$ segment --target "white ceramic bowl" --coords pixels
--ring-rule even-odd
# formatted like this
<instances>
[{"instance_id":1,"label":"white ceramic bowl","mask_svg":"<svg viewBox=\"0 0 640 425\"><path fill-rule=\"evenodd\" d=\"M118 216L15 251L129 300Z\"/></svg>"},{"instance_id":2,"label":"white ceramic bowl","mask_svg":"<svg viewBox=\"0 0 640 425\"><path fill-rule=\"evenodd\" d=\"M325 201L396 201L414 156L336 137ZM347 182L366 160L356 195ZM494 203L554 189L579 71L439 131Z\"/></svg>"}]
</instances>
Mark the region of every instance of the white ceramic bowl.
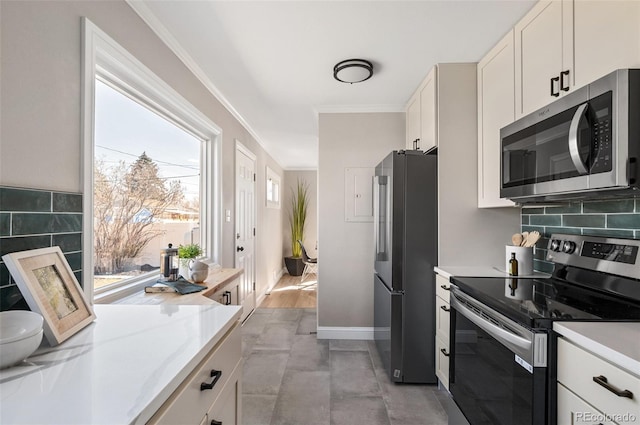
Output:
<instances>
[{"instance_id":1,"label":"white ceramic bowl","mask_svg":"<svg viewBox=\"0 0 640 425\"><path fill-rule=\"evenodd\" d=\"M40 331L25 338L6 343L0 344L0 369L6 368L22 361L31 355L39 346L43 337L43 329L40 329Z\"/></svg>"},{"instance_id":2,"label":"white ceramic bowl","mask_svg":"<svg viewBox=\"0 0 640 425\"><path fill-rule=\"evenodd\" d=\"M27 338L38 333L43 327L43 317L39 314L34 312L23 310L11 310L9 311L0 312L0 344L3 344Z\"/></svg>"},{"instance_id":3,"label":"white ceramic bowl","mask_svg":"<svg viewBox=\"0 0 640 425\"><path fill-rule=\"evenodd\" d=\"M10 311L0 312L0 368L4 368L15 364L23 360L29 356L37 349L41 342L43 337L43 317L39 314L30 311L20 310L12 310Z\"/></svg>"}]
</instances>

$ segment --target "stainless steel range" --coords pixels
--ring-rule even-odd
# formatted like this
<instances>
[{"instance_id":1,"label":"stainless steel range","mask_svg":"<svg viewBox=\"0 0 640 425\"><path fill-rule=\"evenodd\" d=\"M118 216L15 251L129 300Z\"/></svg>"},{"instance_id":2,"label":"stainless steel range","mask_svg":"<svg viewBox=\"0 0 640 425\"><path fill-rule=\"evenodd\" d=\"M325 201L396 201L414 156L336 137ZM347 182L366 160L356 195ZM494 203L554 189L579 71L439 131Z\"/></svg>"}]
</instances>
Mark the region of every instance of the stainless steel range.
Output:
<instances>
[{"instance_id":1,"label":"stainless steel range","mask_svg":"<svg viewBox=\"0 0 640 425\"><path fill-rule=\"evenodd\" d=\"M560 234L554 234L548 241L547 260L555 263L552 277L544 279L453 277L451 289L451 328L450 389L454 399L471 425L544 425L556 424L555 360L556 356L556 342L552 330L553 321L640 321L640 240L618 239Z\"/></svg>"}]
</instances>

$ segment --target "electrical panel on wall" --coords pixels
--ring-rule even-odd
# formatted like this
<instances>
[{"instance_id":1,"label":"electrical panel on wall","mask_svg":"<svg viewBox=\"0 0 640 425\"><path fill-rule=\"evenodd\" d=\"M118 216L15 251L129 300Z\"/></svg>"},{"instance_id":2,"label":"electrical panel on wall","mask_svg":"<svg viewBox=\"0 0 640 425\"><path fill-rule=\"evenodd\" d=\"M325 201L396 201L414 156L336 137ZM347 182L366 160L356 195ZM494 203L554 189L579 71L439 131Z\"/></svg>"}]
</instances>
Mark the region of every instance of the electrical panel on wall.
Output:
<instances>
[{"instance_id":1,"label":"electrical panel on wall","mask_svg":"<svg viewBox=\"0 0 640 425\"><path fill-rule=\"evenodd\" d=\"M350 167L345 169L345 222L373 222L373 179L376 168L370 167Z\"/></svg>"}]
</instances>

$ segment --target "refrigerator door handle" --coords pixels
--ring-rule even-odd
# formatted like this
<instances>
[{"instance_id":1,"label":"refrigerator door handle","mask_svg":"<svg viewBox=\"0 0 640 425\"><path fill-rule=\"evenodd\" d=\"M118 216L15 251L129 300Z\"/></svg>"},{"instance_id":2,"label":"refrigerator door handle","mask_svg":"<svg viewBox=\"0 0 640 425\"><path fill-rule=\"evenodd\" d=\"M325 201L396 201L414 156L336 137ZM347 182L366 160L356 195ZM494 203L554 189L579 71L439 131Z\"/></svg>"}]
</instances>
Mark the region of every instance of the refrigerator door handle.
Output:
<instances>
[{"instance_id":1,"label":"refrigerator door handle","mask_svg":"<svg viewBox=\"0 0 640 425\"><path fill-rule=\"evenodd\" d=\"M373 192L374 212L374 227L375 249L375 257L376 261L389 261L389 249L391 227L390 182L390 176L374 176L374 188ZM380 204L384 196L384 205ZM385 209L381 212L381 207ZM382 224L381 220L385 221Z\"/></svg>"},{"instance_id":2,"label":"refrigerator door handle","mask_svg":"<svg viewBox=\"0 0 640 425\"><path fill-rule=\"evenodd\" d=\"M374 176L373 187L373 209L374 229L375 251L375 257L376 261L379 257L380 250L379 247L379 221L380 217L379 210L380 191L379 186L379 176Z\"/></svg>"}]
</instances>

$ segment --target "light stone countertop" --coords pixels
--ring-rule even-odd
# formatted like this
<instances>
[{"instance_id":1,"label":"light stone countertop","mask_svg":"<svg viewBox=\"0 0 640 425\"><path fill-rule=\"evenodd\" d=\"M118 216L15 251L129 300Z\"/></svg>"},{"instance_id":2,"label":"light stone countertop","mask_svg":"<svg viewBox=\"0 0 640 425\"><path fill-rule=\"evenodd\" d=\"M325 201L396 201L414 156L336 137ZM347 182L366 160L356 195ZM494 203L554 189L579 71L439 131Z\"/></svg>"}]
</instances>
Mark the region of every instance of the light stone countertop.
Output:
<instances>
[{"instance_id":1,"label":"light stone countertop","mask_svg":"<svg viewBox=\"0 0 640 425\"><path fill-rule=\"evenodd\" d=\"M484 266L434 266L434 271L447 279L454 277L502 277L507 278L511 276L504 270L499 269L498 267ZM548 278L550 275L546 273L534 271L533 275L519 275L518 278Z\"/></svg>"},{"instance_id":2,"label":"light stone countertop","mask_svg":"<svg viewBox=\"0 0 640 425\"><path fill-rule=\"evenodd\" d=\"M240 318L242 306L224 306L214 302L210 305L93 305L97 320L55 348L44 344L23 363L0 371L0 424L142 424L147 422L155 412L206 355Z\"/></svg>"},{"instance_id":3,"label":"light stone countertop","mask_svg":"<svg viewBox=\"0 0 640 425\"><path fill-rule=\"evenodd\" d=\"M635 376L640 377L640 322L554 322L553 330L561 335L567 340L626 370Z\"/></svg>"}]
</instances>

